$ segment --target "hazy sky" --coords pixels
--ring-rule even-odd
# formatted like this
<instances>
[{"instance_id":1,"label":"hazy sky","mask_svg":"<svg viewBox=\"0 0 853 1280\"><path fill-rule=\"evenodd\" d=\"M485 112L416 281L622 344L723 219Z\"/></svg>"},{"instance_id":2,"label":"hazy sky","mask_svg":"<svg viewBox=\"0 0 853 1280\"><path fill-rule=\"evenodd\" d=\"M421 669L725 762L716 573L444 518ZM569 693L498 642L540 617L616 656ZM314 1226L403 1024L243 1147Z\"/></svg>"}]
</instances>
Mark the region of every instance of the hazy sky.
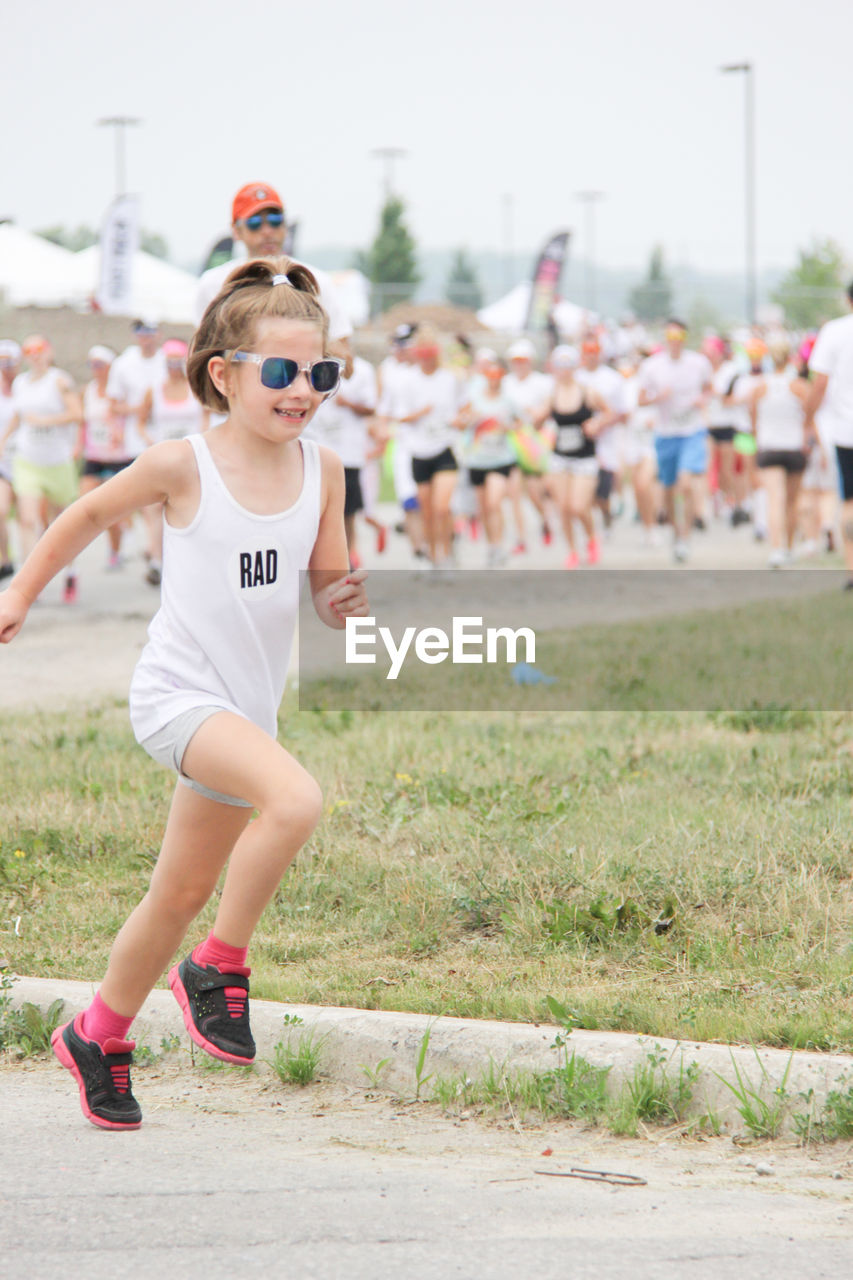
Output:
<instances>
[{"instance_id":1,"label":"hazy sky","mask_svg":"<svg viewBox=\"0 0 853 1280\"><path fill-rule=\"evenodd\" d=\"M57 222L97 224L116 182L113 132L94 125L101 116L127 114L144 120L127 134L128 187L143 196L143 224L165 235L175 259L194 262L229 221L231 195L244 181L265 180L279 188L290 214L301 222L300 250L335 244L365 245L375 232L383 172L371 149L396 145L409 153L396 164L396 186L408 205L410 226L422 246L532 249L561 226L575 230L574 253L584 251L584 217L575 192L595 188L607 193L595 212L596 258L605 266L644 265L654 241L664 244L669 259L711 269L739 268L743 261L744 76L719 74L722 63L751 60L756 68L758 265L787 265L814 234L831 235L853 259L853 168L850 164L852 5L841 0L648 0L577 4L576 0L435 0L415 6L381 0L251 0L245 5L217 0L139 0L133 6L93 0L78 9L58 0L3 8L0 107L4 128L0 213L31 229Z\"/></svg>"}]
</instances>

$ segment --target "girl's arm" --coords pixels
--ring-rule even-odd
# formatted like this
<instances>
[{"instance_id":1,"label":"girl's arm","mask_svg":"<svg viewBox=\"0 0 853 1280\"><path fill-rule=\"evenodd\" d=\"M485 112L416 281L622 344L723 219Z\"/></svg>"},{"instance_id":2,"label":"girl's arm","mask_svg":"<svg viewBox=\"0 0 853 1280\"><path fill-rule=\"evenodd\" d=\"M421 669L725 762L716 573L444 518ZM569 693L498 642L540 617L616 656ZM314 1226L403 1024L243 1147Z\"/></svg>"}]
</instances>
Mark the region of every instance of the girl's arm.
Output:
<instances>
[{"instance_id":1,"label":"girl's arm","mask_svg":"<svg viewBox=\"0 0 853 1280\"><path fill-rule=\"evenodd\" d=\"M334 629L344 629L346 616L366 616L368 609L367 597L363 584L367 574L364 570L348 571L349 562L343 516L345 492L344 469L340 458L330 449L320 445L321 471L321 512L317 537L309 563L310 587L315 608L322 621Z\"/></svg>"},{"instance_id":2,"label":"girl's arm","mask_svg":"<svg viewBox=\"0 0 853 1280\"><path fill-rule=\"evenodd\" d=\"M192 449L182 441L169 441L152 447L130 466L68 507L46 530L21 568L0 596L0 643L9 643L21 628L31 605L48 583L102 532L140 508L155 503L173 504L186 496L198 479Z\"/></svg>"}]
</instances>

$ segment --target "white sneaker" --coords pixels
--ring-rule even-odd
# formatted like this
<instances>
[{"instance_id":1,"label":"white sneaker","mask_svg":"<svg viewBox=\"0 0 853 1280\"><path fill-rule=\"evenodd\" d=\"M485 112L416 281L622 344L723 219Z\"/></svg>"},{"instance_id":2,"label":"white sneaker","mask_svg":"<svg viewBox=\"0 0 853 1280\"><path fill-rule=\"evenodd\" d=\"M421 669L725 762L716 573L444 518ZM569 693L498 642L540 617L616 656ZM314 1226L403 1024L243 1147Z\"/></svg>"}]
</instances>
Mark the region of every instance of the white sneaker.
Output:
<instances>
[{"instance_id":1,"label":"white sneaker","mask_svg":"<svg viewBox=\"0 0 853 1280\"><path fill-rule=\"evenodd\" d=\"M673 557L676 563L683 563L687 561L689 557L688 547L686 542L682 540L676 540L673 545Z\"/></svg>"},{"instance_id":2,"label":"white sneaker","mask_svg":"<svg viewBox=\"0 0 853 1280\"><path fill-rule=\"evenodd\" d=\"M782 549L774 549L768 558L768 567L772 569L778 569L784 566L789 561L788 553Z\"/></svg>"}]
</instances>

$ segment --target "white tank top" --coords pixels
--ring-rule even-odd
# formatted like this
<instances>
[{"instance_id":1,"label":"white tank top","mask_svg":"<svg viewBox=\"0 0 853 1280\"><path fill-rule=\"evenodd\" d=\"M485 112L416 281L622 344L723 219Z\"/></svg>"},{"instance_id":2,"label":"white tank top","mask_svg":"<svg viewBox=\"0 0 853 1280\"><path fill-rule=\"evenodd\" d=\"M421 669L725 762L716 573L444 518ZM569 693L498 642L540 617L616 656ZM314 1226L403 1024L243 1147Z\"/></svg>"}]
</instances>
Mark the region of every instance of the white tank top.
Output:
<instances>
[{"instance_id":1,"label":"white tank top","mask_svg":"<svg viewBox=\"0 0 853 1280\"><path fill-rule=\"evenodd\" d=\"M85 426L84 459L96 462L114 462L127 460L124 450L123 429L116 431L114 428L118 420L113 418L110 409L110 398L99 394L96 381L92 380L84 387L83 400Z\"/></svg>"},{"instance_id":2,"label":"white tank top","mask_svg":"<svg viewBox=\"0 0 853 1280\"><path fill-rule=\"evenodd\" d=\"M186 398L180 401L170 400L164 396L162 386L157 385L152 389L152 409L149 427L150 434L155 443L168 439L180 439L201 431L203 423L203 410L201 405L188 389Z\"/></svg>"},{"instance_id":3,"label":"white tank top","mask_svg":"<svg viewBox=\"0 0 853 1280\"><path fill-rule=\"evenodd\" d=\"M243 715L274 737L277 729L277 711L283 695L298 610L301 571L306 570L317 537L320 513L321 470L318 446L313 441L301 441L304 475L299 497L289 509L273 515L258 515L243 508L230 493L219 473L203 435L186 438L196 457L201 493L198 511L189 527L175 528L165 521L161 606L149 628L149 639L136 668L130 688L130 717L137 740L142 742L188 710L211 705Z\"/></svg>"},{"instance_id":4,"label":"white tank top","mask_svg":"<svg viewBox=\"0 0 853 1280\"><path fill-rule=\"evenodd\" d=\"M764 377L766 392L757 402L756 434L758 449L765 451L801 451L804 446L804 411L802 402L795 397L791 390L791 383L795 375L789 371L769 374Z\"/></svg>"},{"instance_id":5,"label":"white tank top","mask_svg":"<svg viewBox=\"0 0 853 1280\"><path fill-rule=\"evenodd\" d=\"M16 436L16 455L36 465L49 466L63 464L71 460L78 429L76 424L41 427L27 424L26 416L51 416L65 413L66 407L61 384L71 385L70 376L52 365L41 377L34 379L29 371L21 374L14 381L12 391L15 412L22 416Z\"/></svg>"}]
</instances>

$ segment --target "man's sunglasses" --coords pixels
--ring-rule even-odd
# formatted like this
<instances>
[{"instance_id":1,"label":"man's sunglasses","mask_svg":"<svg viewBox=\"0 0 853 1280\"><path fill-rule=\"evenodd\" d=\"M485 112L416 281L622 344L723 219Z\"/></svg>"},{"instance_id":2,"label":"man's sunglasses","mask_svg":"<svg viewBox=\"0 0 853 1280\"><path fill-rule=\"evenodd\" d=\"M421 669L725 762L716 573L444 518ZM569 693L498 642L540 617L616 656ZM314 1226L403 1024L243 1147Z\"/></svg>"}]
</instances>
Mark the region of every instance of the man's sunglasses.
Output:
<instances>
[{"instance_id":1,"label":"man's sunglasses","mask_svg":"<svg viewBox=\"0 0 853 1280\"><path fill-rule=\"evenodd\" d=\"M305 372L311 387L315 392L326 395L334 391L339 383L344 362L334 358L326 358L309 364L299 365L297 361L285 357L271 356L265 357L255 353L239 351L226 351L223 355L235 362L253 363L260 366L260 379L263 386L269 389L278 391L286 389L294 383L301 372Z\"/></svg>"},{"instance_id":2,"label":"man's sunglasses","mask_svg":"<svg viewBox=\"0 0 853 1280\"><path fill-rule=\"evenodd\" d=\"M254 232L260 230L263 224L276 228L281 227L284 221L284 214L282 210L266 210L252 214L243 220L245 227Z\"/></svg>"}]
</instances>

